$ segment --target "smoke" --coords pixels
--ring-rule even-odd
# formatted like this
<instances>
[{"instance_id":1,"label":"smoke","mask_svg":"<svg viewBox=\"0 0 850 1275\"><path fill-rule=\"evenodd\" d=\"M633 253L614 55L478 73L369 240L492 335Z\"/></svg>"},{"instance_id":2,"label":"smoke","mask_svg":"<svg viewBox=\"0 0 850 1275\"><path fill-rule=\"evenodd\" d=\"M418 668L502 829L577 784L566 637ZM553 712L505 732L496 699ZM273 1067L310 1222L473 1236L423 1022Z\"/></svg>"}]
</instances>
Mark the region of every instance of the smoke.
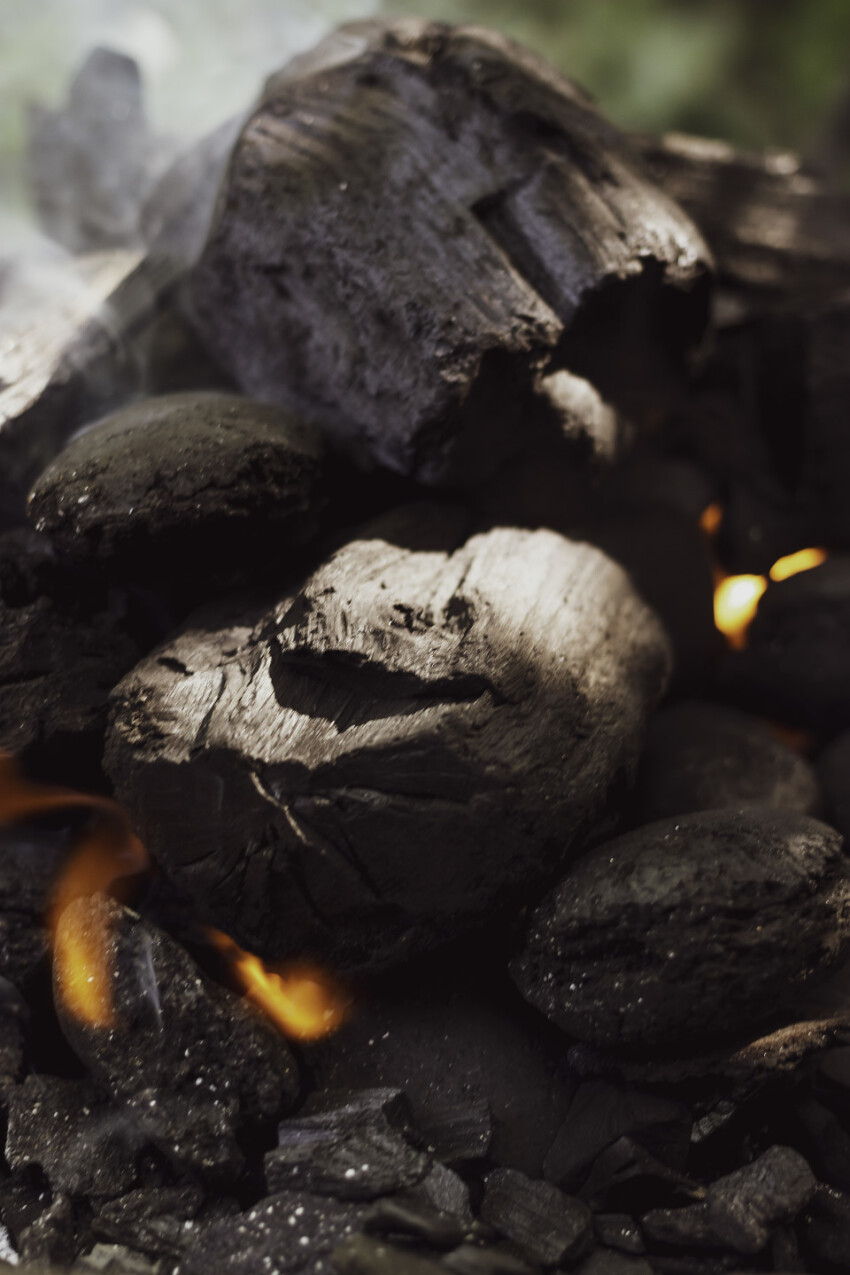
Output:
<instances>
[{"instance_id":1,"label":"smoke","mask_svg":"<svg viewBox=\"0 0 850 1275\"><path fill-rule=\"evenodd\" d=\"M368 16L379 6L375 0L151 0L28 0L27 5L3 4L0 10L0 200L23 211L27 202L23 170L28 105L36 101L55 108L63 102L68 83L93 47L105 46L133 57L140 64L153 130L190 140L245 109L256 95L266 75L315 42L338 22Z\"/></svg>"}]
</instances>

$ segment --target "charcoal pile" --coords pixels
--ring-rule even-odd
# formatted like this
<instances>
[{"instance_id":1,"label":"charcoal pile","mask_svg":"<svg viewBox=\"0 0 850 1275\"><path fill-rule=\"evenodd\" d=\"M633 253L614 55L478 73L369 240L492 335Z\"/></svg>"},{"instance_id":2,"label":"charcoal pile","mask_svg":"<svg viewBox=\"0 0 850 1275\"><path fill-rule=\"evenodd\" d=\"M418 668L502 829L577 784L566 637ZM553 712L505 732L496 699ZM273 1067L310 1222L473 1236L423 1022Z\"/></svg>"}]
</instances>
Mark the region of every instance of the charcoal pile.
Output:
<instances>
[{"instance_id":1,"label":"charcoal pile","mask_svg":"<svg viewBox=\"0 0 850 1275\"><path fill-rule=\"evenodd\" d=\"M847 382L850 205L787 156L747 156L705 139L626 137L577 88L528 51L485 29L388 20L347 26L272 77L243 115L181 155L148 130L135 66L103 49L86 62L65 109L32 116L32 175L44 227L75 254L62 265L65 304L31 291L21 261L0 273L0 327L14 334L20 360L0 371L0 1269L129 1275L703 1275L846 1271L850 1254L850 628Z\"/></svg>"}]
</instances>

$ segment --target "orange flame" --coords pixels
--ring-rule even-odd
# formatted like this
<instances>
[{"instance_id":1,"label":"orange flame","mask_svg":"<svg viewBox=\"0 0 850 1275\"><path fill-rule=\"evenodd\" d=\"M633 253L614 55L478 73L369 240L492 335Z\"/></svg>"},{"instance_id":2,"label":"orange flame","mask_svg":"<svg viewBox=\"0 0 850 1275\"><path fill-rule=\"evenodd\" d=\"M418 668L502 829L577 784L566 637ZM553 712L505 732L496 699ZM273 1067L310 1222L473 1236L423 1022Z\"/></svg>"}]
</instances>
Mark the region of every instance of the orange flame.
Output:
<instances>
[{"instance_id":1,"label":"orange flame","mask_svg":"<svg viewBox=\"0 0 850 1275\"><path fill-rule=\"evenodd\" d=\"M117 880L147 871L149 860L144 846L132 832L124 808L109 799L32 782L21 772L15 758L0 752L0 824L6 824L54 810L80 808L89 810L98 818L82 836L82 843L69 859L55 887L47 918L53 937L54 963L58 989L67 1008L77 1017L95 1027L106 1028L114 1025L110 972L105 957L105 936L76 926L58 927L59 918L74 898L112 889Z\"/></svg>"},{"instance_id":2,"label":"orange flame","mask_svg":"<svg viewBox=\"0 0 850 1275\"><path fill-rule=\"evenodd\" d=\"M756 613L759 601L767 588L767 578L757 575L739 575L719 578L714 595L714 614L715 624L733 649L742 649L746 644L747 630Z\"/></svg>"},{"instance_id":3,"label":"orange flame","mask_svg":"<svg viewBox=\"0 0 850 1275\"><path fill-rule=\"evenodd\" d=\"M723 513L722 506L718 503L712 501L703 511L699 519L699 524L702 531L710 538L714 538L719 530L722 521Z\"/></svg>"},{"instance_id":4,"label":"orange flame","mask_svg":"<svg viewBox=\"0 0 850 1275\"><path fill-rule=\"evenodd\" d=\"M306 1041L317 1040L338 1030L348 1018L351 1010L351 999L334 979L321 969L303 964L293 965L277 972L267 969L258 958L244 951L227 935L209 928L206 933L212 944L223 953L249 1000L259 1008L289 1037Z\"/></svg>"},{"instance_id":5,"label":"orange flame","mask_svg":"<svg viewBox=\"0 0 850 1275\"><path fill-rule=\"evenodd\" d=\"M772 581L779 582L796 574L813 568L822 564L828 558L825 550L821 548L808 548L780 558L771 567L769 574Z\"/></svg>"}]
</instances>

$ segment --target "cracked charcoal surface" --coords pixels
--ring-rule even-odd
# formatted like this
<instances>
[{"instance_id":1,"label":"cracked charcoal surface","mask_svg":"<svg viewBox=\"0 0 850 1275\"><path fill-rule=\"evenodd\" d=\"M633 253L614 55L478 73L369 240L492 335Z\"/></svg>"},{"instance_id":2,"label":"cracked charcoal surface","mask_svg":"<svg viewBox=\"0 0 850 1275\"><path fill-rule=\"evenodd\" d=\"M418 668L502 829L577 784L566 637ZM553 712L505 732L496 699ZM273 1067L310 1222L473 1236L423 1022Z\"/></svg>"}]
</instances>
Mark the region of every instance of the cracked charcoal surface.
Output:
<instances>
[{"instance_id":1,"label":"cracked charcoal surface","mask_svg":"<svg viewBox=\"0 0 850 1275\"><path fill-rule=\"evenodd\" d=\"M756 1254L765 1247L776 1228L795 1219L813 1196L817 1184L809 1166L799 1153L790 1148L774 1146L752 1163L716 1181L707 1190L705 1199L684 1209L651 1211L642 1220L643 1231L653 1240L684 1247L731 1250L741 1254Z\"/></svg>"},{"instance_id":2,"label":"cracked charcoal surface","mask_svg":"<svg viewBox=\"0 0 850 1275\"><path fill-rule=\"evenodd\" d=\"M322 1275L330 1269L328 1259L333 1250L349 1236L358 1230L367 1206L340 1202L298 1191L278 1193L265 1199L245 1213L201 1228L195 1245L177 1266L178 1275L208 1275L212 1269L219 1275L255 1275L259 1271L276 1269L282 1272L304 1271Z\"/></svg>"},{"instance_id":3,"label":"cracked charcoal surface","mask_svg":"<svg viewBox=\"0 0 850 1275\"><path fill-rule=\"evenodd\" d=\"M382 965L456 936L556 871L604 809L608 790L634 768L645 718L663 686L668 655L662 631L620 570L596 550L544 531L494 530L458 546L450 520L437 510L414 507L375 523L322 564L293 597L279 601L252 630L206 618L138 665L115 694L107 768L143 839L171 880L193 899L198 914L266 958L309 955L348 968Z\"/></svg>"},{"instance_id":4,"label":"cracked charcoal surface","mask_svg":"<svg viewBox=\"0 0 850 1275\"><path fill-rule=\"evenodd\" d=\"M127 1244L158 1256L178 1257L194 1243L197 1220L204 1207L204 1193L197 1184L190 1182L182 1185L159 1187L143 1187L127 1192L112 1200L96 1203L92 1227L93 1234L102 1240Z\"/></svg>"},{"instance_id":5,"label":"cracked charcoal surface","mask_svg":"<svg viewBox=\"0 0 850 1275\"><path fill-rule=\"evenodd\" d=\"M345 1106L327 1109L286 1121L278 1127L278 1147L267 1153L264 1159L266 1184L271 1195L284 1190L303 1189L314 1194L331 1196L340 1200L370 1200L414 1186L424 1179L430 1168L430 1157L407 1141L396 1119L382 1107L365 1105L356 1099Z\"/></svg>"},{"instance_id":6,"label":"cracked charcoal surface","mask_svg":"<svg viewBox=\"0 0 850 1275\"><path fill-rule=\"evenodd\" d=\"M135 1182L137 1154L146 1141L131 1115L124 1112L121 1106L103 1096L90 1082L32 1075L10 1095L5 1155L10 1168L19 1170L35 1164L42 1169L54 1192L75 1196L116 1196Z\"/></svg>"},{"instance_id":7,"label":"cracked charcoal surface","mask_svg":"<svg viewBox=\"0 0 850 1275\"><path fill-rule=\"evenodd\" d=\"M850 925L850 880L841 852L841 837L830 828L795 812L746 809L685 815L650 825L594 849L577 864L533 913L524 945L511 966L521 991L569 1035L601 1046L649 1046L664 1054L686 1041L689 1048L715 1034L747 1029L769 1018L816 974L827 970L843 953Z\"/></svg>"},{"instance_id":8,"label":"cracked charcoal surface","mask_svg":"<svg viewBox=\"0 0 850 1275\"><path fill-rule=\"evenodd\" d=\"M532 1262L548 1266L574 1263L592 1247L592 1219L587 1205L566 1195L550 1183L534 1181L513 1170L497 1169L485 1178L485 1192L480 1211L481 1218L506 1238L515 1242Z\"/></svg>"},{"instance_id":9,"label":"cracked charcoal surface","mask_svg":"<svg viewBox=\"0 0 850 1275\"><path fill-rule=\"evenodd\" d=\"M112 687L137 662L146 648L146 633L126 594L87 572L58 562L47 542L23 529L0 536L0 750L31 755L34 759L61 745L76 753L70 764L79 764L81 752L99 759L106 719L107 700Z\"/></svg>"},{"instance_id":10,"label":"cracked charcoal surface","mask_svg":"<svg viewBox=\"0 0 850 1275\"><path fill-rule=\"evenodd\" d=\"M752 804L796 810L806 814L817 814L821 802L815 774L805 759L782 743L762 721L732 708L708 703L686 702L661 710L650 723L637 786L637 807L641 824L688 812Z\"/></svg>"},{"instance_id":11,"label":"cracked charcoal surface","mask_svg":"<svg viewBox=\"0 0 850 1275\"><path fill-rule=\"evenodd\" d=\"M270 549L281 554L309 539L317 531L323 446L313 428L283 409L222 393L187 392L145 400L120 410L75 438L37 480L29 496L29 518L66 555L86 561L101 560L133 577L156 583L192 585L195 574L202 571L206 584L244 579L255 556L263 563Z\"/></svg>"},{"instance_id":12,"label":"cracked charcoal surface","mask_svg":"<svg viewBox=\"0 0 850 1275\"><path fill-rule=\"evenodd\" d=\"M238 1138L255 1128L273 1123L295 1101L298 1085L296 1067L286 1044L274 1029L235 996L205 979L187 954L172 939L133 912L99 895L73 902L60 919L60 933L73 927L103 949L113 976L115 1027L102 1028L85 1025L62 1007L60 988L54 992L63 1032L95 1080L126 1105L138 1128L176 1162L215 1175L236 1174L243 1163Z\"/></svg>"},{"instance_id":13,"label":"cracked charcoal surface","mask_svg":"<svg viewBox=\"0 0 850 1275\"><path fill-rule=\"evenodd\" d=\"M522 399L568 329L571 346L556 362L632 398L666 381L686 350L700 339L706 316L708 250L685 215L647 179L623 138L593 110L588 97L539 58L492 31L405 20L350 24L271 78L233 153L215 221L192 283L198 325L211 348L248 392L318 414L330 435L385 465L430 483L479 480L519 447Z\"/></svg>"}]
</instances>

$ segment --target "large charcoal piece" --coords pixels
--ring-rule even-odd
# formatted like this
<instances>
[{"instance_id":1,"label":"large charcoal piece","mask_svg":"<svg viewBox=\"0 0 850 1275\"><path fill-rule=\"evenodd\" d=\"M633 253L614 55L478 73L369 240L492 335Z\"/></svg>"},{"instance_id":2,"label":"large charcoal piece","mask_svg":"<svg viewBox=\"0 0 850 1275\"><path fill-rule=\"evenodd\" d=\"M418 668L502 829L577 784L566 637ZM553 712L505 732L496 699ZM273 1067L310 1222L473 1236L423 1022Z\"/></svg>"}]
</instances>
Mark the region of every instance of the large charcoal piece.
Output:
<instances>
[{"instance_id":1,"label":"large charcoal piece","mask_svg":"<svg viewBox=\"0 0 850 1275\"><path fill-rule=\"evenodd\" d=\"M735 807L746 804L798 810L807 814L816 814L820 803L818 784L812 768L804 758L790 749L758 718L721 705L693 701L679 703L661 711L650 724L637 787L637 803L640 822L648 822L678 814L722 807Z\"/></svg>"},{"instance_id":2,"label":"large charcoal piece","mask_svg":"<svg viewBox=\"0 0 850 1275\"><path fill-rule=\"evenodd\" d=\"M116 683L137 661L150 641L145 625L125 593L84 569L76 569L58 560L45 540L21 529L0 535L0 751L41 754L72 742L74 751L65 770L72 775L84 767L84 753L99 760L105 726L108 695Z\"/></svg>"},{"instance_id":3,"label":"large charcoal piece","mask_svg":"<svg viewBox=\"0 0 850 1275\"><path fill-rule=\"evenodd\" d=\"M65 946L81 934L84 948L102 952L113 987L114 1021L110 1026L85 1023L65 1005L62 977L57 974L55 996L66 1037L91 1074L127 1111L127 1119L177 1163L213 1174L235 1174L241 1166L240 1138L260 1126L270 1124L293 1104L298 1088L296 1068L285 1042L270 1025L230 993L205 980L184 950L149 922L101 895L73 902L60 919L59 939Z\"/></svg>"},{"instance_id":4,"label":"large charcoal piece","mask_svg":"<svg viewBox=\"0 0 850 1275\"><path fill-rule=\"evenodd\" d=\"M233 582L250 573L253 562L266 566L269 549L277 556L308 539L317 529L322 442L310 426L278 408L218 392L176 394L149 399L119 411L74 439L39 478L29 497L29 517L66 556L85 561L101 560L120 572L162 587L170 581L191 590L201 578L209 590L213 581Z\"/></svg>"},{"instance_id":5,"label":"large charcoal piece","mask_svg":"<svg viewBox=\"0 0 850 1275\"><path fill-rule=\"evenodd\" d=\"M602 815L611 785L634 769L645 717L664 683L668 650L660 627L620 570L597 550L545 531L494 530L459 545L456 519L428 507L388 517L339 550L291 597L270 608L252 631L201 621L137 667L116 691L108 768L146 843L173 881L191 896L198 914L266 957L310 954L349 967L373 966L449 938L502 905L511 904L569 860L576 840Z\"/></svg>"},{"instance_id":6,"label":"large charcoal piece","mask_svg":"<svg viewBox=\"0 0 850 1275\"><path fill-rule=\"evenodd\" d=\"M630 404L659 388L702 334L707 314L707 249L684 213L647 179L624 139L596 113L584 94L539 58L492 31L409 20L352 24L273 77L235 147L209 239L193 278L198 325L210 346L247 392L314 413L338 441L429 483L482 479L520 445L519 415L525 394L542 368L566 365Z\"/></svg>"},{"instance_id":7,"label":"large charcoal piece","mask_svg":"<svg viewBox=\"0 0 850 1275\"><path fill-rule=\"evenodd\" d=\"M525 995L564 1030L579 1039L609 1047L648 1046L660 1051L691 1048L713 1034L744 1030L771 1017L812 976L829 968L843 953L850 933L850 876L841 852L842 838L827 826L795 812L747 808L686 815L649 825L598 847L579 862L532 915L524 947L513 963L514 976Z\"/></svg>"}]
</instances>

